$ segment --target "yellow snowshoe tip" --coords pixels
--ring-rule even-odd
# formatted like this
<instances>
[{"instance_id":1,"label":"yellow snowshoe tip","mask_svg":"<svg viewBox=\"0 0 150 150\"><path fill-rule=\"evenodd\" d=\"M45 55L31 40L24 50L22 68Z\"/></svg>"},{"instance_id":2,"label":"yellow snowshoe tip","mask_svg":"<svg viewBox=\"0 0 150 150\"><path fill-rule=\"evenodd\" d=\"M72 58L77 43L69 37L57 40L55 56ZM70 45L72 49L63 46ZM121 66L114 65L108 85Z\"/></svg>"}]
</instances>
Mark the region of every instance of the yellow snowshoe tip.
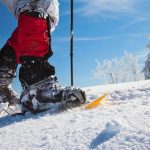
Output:
<instances>
[{"instance_id":1,"label":"yellow snowshoe tip","mask_svg":"<svg viewBox=\"0 0 150 150\"><path fill-rule=\"evenodd\" d=\"M100 104L108 94L109 93L105 93L105 94L93 101L88 104L83 108L87 109L92 109L99 106Z\"/></svg>"}]
</instances>

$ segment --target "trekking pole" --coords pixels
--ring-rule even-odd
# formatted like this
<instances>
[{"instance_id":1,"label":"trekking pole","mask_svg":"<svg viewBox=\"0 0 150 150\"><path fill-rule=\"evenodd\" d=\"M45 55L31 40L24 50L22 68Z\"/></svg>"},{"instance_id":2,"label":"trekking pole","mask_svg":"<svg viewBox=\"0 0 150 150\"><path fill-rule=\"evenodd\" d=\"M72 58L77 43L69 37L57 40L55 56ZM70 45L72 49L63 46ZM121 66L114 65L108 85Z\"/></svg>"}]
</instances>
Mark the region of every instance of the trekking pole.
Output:
<instances>
[{"instance_id":1,"label":"trekking pole","mask_svg":"<svg viewBox=\"0 0 150 150\"><path fill-rule=\"evenodd\" d=\"M71 85L72 87L74 83L73 82L73 46L74 32L74 26L73 28L74 20L73 16L74 17L73 11L74 7L73 4L74 6L74 2L75 1L71 0L71 7L70 5L71 11L71 16L70 20L71 18L70 31L70 55L71 67L70 65L71 69Z\"/></svg>"}]
</instances>

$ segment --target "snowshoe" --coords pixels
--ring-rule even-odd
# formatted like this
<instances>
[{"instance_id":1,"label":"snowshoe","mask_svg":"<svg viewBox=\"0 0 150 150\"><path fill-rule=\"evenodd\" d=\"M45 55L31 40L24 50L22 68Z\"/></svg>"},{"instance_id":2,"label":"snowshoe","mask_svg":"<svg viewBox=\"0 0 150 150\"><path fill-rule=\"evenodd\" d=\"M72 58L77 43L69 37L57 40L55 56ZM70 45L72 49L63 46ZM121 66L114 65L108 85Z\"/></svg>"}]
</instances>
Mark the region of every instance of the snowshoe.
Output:
<instances>
[{"instance_id":1,"label":"snowshoe","mask_svg":"<svg viewBox=\"0 0 150 150\"><path fill-rule=\"evenodd\" d=\"M25 89L20 98L21 108L23 112L29 111L33 113L37 113L48 109L53 109L53 107L57 106L59 110L64 110L69 109L73 107L76 107L82 104L86 101L85 92L78 88L72 87L63 88L59 85L55 76L49 76L47 79L40 81L30 86L26 89Z\"/></svg>"},{"instance_id":2,"label":"snowshoe","mask_svg":"<svg viewBox=\"0 0 150 150\"><path fill-rule=\"evenodd\" d=\"M15 112L10 108L13 107L14 109L19 102L19 96L12 90L10 86L8 87L0 87L0 113L3 112L7 112L5 113L9 114L8 110L9 110L13 111L13 113Z\"/></svg>"}]
</instances>

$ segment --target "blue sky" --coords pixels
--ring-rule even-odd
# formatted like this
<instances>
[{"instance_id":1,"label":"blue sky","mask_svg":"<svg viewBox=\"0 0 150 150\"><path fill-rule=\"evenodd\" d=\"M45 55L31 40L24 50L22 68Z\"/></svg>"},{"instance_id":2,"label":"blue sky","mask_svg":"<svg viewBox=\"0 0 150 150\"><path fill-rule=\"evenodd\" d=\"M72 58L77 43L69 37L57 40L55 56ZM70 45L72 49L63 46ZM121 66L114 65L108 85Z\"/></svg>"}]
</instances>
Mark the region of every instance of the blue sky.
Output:
<instances>
[{"instance_id":1,"label":"blue sky","mask_svg":"<svg viewBox=\"0 0 150 150\"><path fill-rule=\"evenodd\" d=\"M75 85L83 87L101 84L103 82L99 79L95 79L92 75L92 71L96 66L95 59L99 60L110 59L116 57L121 57L124 53L125 50L138 56L138 57L142 63L145 59L145 57L149 50L146 47L149 40L150 26L150 1L148 0L94 0L75 0L74 5L74 60L74 81ZM56 67L56 74L60 83L65 86L70 85L70 43L69 39L70 33L70 0L60 0L60 20L58 25L55 30L52 34L52 46L54 53L53 57L48 60ZM9 37L17 25L17 21L15 19L4 6L0 2L0 47L2 47L5 42ZM15 79L14 89L18 89L19 84L17 79Z\"/></svg>"}]
</instances>

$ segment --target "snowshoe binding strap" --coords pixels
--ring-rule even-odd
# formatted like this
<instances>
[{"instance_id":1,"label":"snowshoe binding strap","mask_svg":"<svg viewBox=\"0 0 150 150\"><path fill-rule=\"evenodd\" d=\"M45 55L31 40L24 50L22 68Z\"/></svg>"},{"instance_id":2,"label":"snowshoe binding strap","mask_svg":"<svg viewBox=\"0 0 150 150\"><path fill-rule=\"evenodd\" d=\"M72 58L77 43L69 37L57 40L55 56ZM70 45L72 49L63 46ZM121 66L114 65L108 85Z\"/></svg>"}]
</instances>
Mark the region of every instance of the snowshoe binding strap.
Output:
<instances>
[{"instance_id":1,"label":"snowshoe binding strap","mask_svg":"<svg viewBox=\"0 0 150 150\"><path fill-rule=\"evenodd\" d=\"M62 89L60 85L58 83L55 76L49 76L48 78L38 82L32 85L25 89L21 96L20 101L20 103L24 106L22 107L26 107L26 109L32 112L38 112L42 109L46 109L44 107L48 108L47 107L46 105L49 105L49 103L57 103L62 101Z\"/></svg>"}]
</instances>

